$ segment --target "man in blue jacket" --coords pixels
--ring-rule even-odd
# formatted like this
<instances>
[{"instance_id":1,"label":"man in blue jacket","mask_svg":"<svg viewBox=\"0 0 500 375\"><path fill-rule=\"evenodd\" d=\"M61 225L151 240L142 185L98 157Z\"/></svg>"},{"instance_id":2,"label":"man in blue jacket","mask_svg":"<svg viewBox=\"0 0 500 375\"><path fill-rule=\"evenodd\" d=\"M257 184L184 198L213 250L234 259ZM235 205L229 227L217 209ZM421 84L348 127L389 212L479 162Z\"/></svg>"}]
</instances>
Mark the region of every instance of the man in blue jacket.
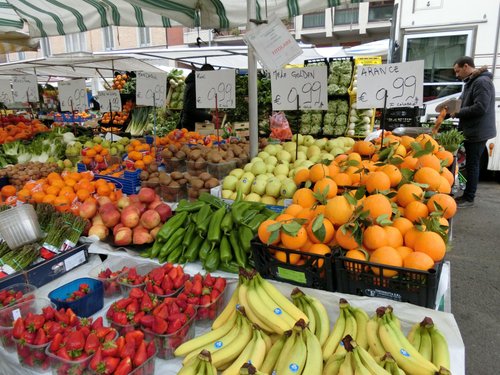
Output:
<instances>
[{"instance_id":1,"label":"man in blue jacket","mask_svg":"<svg viewBox=\"0 0 500 375\"><path fill-rule=\"evenodd\" d=\"M475 67L474 60L470 57L466 56L458 59L453 66L456 77L465 83L461 97L462 102L460 111L450 115L459 119L459 130L462 130L465 138L464 144L466 155L466 165L467 181L465 190L463 196L457 199L458 207L464 208L473 206L480 172L480 162L482 154L485 150L487 140L496 137L495 108L495 92L492 74L484 67L477 69Z\"/></svg>"}]
</instances>

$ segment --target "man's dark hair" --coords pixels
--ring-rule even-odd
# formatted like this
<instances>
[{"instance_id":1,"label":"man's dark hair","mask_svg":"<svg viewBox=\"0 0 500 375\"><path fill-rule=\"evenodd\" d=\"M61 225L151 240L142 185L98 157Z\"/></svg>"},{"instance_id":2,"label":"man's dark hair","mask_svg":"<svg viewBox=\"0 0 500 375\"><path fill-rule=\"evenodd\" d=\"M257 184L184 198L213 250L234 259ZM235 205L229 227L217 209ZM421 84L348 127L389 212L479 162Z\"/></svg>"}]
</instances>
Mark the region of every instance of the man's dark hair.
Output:
<instances>
[{"instance_id":1,"label":"man's dark hair","mask_svg":"<svg viewBox=\"0 0 500 375\"><path fill-rule=\"evenodd\" d=\"M467 64L473 68L475 67L474 61L472 57L466 56L462 56L464 57L461 57L455 61L454 65L458 65L460 68Z\"/></svg>"},{"instance_id":2,"label":"man's dark hair","mask_svg":"<svg viewBox=\"0 0 500 375\"><path fill-rule=\"evenodd\" d=\"M202 71L214 70L214 67L210 64L206 63L208 64L204 64L200 69Z\"/></svg>"}]
</instances>

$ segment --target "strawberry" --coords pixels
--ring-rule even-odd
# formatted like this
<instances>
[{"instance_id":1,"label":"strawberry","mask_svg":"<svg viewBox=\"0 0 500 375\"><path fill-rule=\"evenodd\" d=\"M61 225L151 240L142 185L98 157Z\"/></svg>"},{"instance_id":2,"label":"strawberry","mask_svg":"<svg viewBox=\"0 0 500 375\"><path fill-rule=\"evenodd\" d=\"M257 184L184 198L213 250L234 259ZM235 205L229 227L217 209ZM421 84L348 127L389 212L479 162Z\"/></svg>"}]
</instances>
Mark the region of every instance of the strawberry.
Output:
<instances>
[{"instance_id":1,"label":"strawberry","mask_svg":"<svg viewBox=\"0 0 500 375\"><path fill-rule=\"evenodd\" d=\"M193 281L198 281L203 282L203 276L199 273L195 274L193 277Z\"/></svg>"},{"instance_id":2,"label":"strawberry","mask_svg":"<svg viewBox=\"0 0 500 375\"><path fill-rule=\"evenodd\" d=\"M15 339L21 339L23 336L25 332L25 328L23 319L22 318L18 318L14 323L12 334Z\"/></svg>"},{"instance_id":3,"label":"strawberry","mask_svg":"<svg viewBox=\"0 0 500 375\"><path fill-rule=\"evenodd\" d=\"M69 325L70 321L69 317L64 310L65 309L61 309L54 312L55 320L65 326Z\"/></svg>"},{"instance_id":4,"label":"strawberry","mask_svg":"<svg viewBox=\"0 0 500 375\"><path fill-rule=\"evenodd\" d=\"M115 312L116 311L121 311L125 310L128 305L132 302L133 299L129 297L128 298L124 298L115 302L112 306Z\"/></svg>"},{"instance_id":5,"label":"strawberry","mask_svg":"<svg viewBox=\"0 0 500 375\"><path fill-rule=\"evenodd\" d=\"M141 366L147 359L147 347L145 341L141 339L140 343L137 349L132 361L134 366L137 367Z\"/></svg>"},{"instance_id":6,"label":"strawberry","mask_svg":"<svg viewBox=\"0 0 500 375\"><path fill-rule=\"evenodd\" d=\"M130 292L129 293L129 297L132 298L139 299L143 297L144 293L141 289L137 288L132 288Z\"/></svg>"},{"instance_id":7,"label":"strawberry","mask_svg":"<svg viewBox=\"0 0 500 375\"><path fill-rule=\"evenodd\" d=\"M110 332L114 332L113 328L109 327L98 327L95 329L95 333L99 340L103 340Z\"/></svg>"},{"instance_id":8,"label":"strawberry","mask_svg":"<svg viewBox=\"0 0 500 375\"><path fill-rule=\"evenodd\" d=\"M177 314L177 313L181 312L181 310L178 304L174 301L173 302L169 304L169 315Z\"/></svg>"},{"instance_id":9,"label":"strawberry","mask_svg":"<svg viewBox=\"0 0 500 375\"><path fill-rule=\"evenodd\" d=\"M149 358L154 355L156 354L156 346L154 340L152 340L148 343L146 351L147 353L147 357Z\"/></svg>"},{"instance_id":10,"label":"strawberry","mask_svg":"<svg viewBox=\"0 0 500 375\"><path fill-rule=\"evenodd\" d=\"M195 306L191 304L188 304L184 309L184 313L189 317L195 316L194 315L196 311Z\"/></svg>"},{"instance_id":11,"label":"strawberry","mask_svg":"<svg viewBox=\"0 0 500 375\"><path fill-rule=\"evenodd\" d=\"M150 328L151 328L153 324L154 318L152 315L145 315L140 319L140 323L143 327Z\"/></svg>"},{"instance_id":12,"label":"strawberry","mask_svg":"<svg viewBox=\"0 0 500 375\"><path fill-rule=\"evenodd\" d=\"M93 330L97 330L95 329L103 327L103 317L99 317L95 320L94 320L91 326L92 331Z\"/></svg>"},{"instance_id":13,"label":"strawberry","mask_svg":"<svg viewBox=\"0 0 500 375\"><path fill-rule=\"evenodd\" d=\"M118 365L114 373L114 375L125 375L129 374L132 370L132 362L130 357L126 357L122 359Z\"/></svg>"},{"instance_id":14,"label":"strawberry","mask_svg":"<svg viewBox=\"0 0 500 375\"><path fill-rule=\"evenodd\" d=\"M69 309L66 309L66 315L68 316L69 324L69 325L73 327L74 326L78 323L79 319L78 317L71 308L67 308Z\"/></svg>"},{"instance_id":15,"label":"strawberry","mask_svg":"<svg viewBox=\"0 0 500 375\"><path fill-rule=\"evenodd\" d=\"M168 306L165 304L161 304L155 309L153 315L156 316L161 317L159 318L165 319L168 317L169 313Z\"/></svg>"},{"instance_id":16,"label":"strawberry","mask_svg":"<svg viewBox=\"0 0 500 375\"><path fill-rule=\"evenodd\" d=\"M194 296L192 297L188 297L186 301L189 304L200 305L200 297L196 296L196 297Z\"/></svg>"},{"instance_id":17,"label":"strawberry","mask_svg":"<svg viewBox=\"0 0 500 375\"><path fill-rule=\"evenodd\" d=\"M202 306L206 307L207 306L211 303L211 298L209 294L204 294L206 295L202 295L200 299L199 305Z\"/></svg>"},{"instance_id":18,"label":"strawberry","mask_svg":"<svg viewBox=\"0 0 500 375\"><path fill-rule=\"evenodd\" d=\"M215 283L215 278L209 273L208 272L205 276L203 281L203 285L206 286L210 287L214 285Z\"/></svg>"},{"instance_id":19,"label":"strawberry","mask_svg":"<svg viewBox=\"0 0 500 375\"><path fill-rule=\"evenodd\" d=\"M56 311L53 307L49 306L42 308L42 311L45 318L45 320L53 320L55 317L55 311Z\"/></svg>"},{"instance_id":20,"label":"strawberry","mask_svg":"<svg viewBox=\"0 0 500 375\"><path fill-rule=\"evenodd\" d=\"M100 342L98 337L95 333L91 333L87 336L84 348L85 353L90 354L91 354L95 353L97 349L100 345Z\"/></svg>"},{"instance_id":21,"label":"strawberry","mask_svg":"<svg viewBox=\"0 0 500 375\"><path fill-rule=\"evenodd\" d=\"M141 311L148 312L152 310L153 308L153 303L148 293L145 293L143 297L140 305L140 309Z\"/></svg>"},{"instance_id":22,"label":"strawberry","mask_svg":"<svg viewBox=\"0 0 500 375\"><path fill-rule=\"evenodd\" d=\"M134 299L126 308L127 317L128 316L132 316L139 312L139 304L137 299Z\"/></svg>"},{"instance_id":23,"label":"strawberry","mask_svg":"<svg viewBox=\"0 0 500 375\"><path fill-rule=\"evenodd\" d=\"M36 336L34 340L34 344L36 345L40 345L48 343L48 341L49 341L43 328L39 328L36 333Z\"/></svg>"},{"instance_id":24,"label":"strawberry","mask_svg":"<svg viewBox=\"0 0 500 375\"><path fill-rule=\"evenodd\" d=\"M213 288L210 294L210 297L212 301L212 302L217 300L221 294L222 292L217 289L214 286L214 290Z\"/></svg>"},{"instance_id":25,"label":"strawberry","mask_svg":"<svg viewBox=\"0 0 500 375\"><path fill-rule=\"evenodd\" d=\"M194 283L190 280L187 280L184 284L183 294L187 294L186 295L190 294L193 284Z\"/></svg>"},{"instance_id":26,"label":"strawberry","mask_svg":"<svg viewBox=\"0 0 500 375\"><path fill-rule=\"evenodd\" d=\"M169 270L167 274L168 276L171 280L175 280L177 278L179 267L175 267L170 270Z\"/></svg>"},{"instance_id":27,"label":"strawberry","mask_svg":"<svg viewBox=\"0 0 500 375\"><path fill-rule=\"evenodd\" d=\"M118 355L118 339L115 343L115 341L105 341L100 348L102 348L102 356L105 357L113 357Z\"/></svg>"},{"instance_id":28,"label":"strawberry","mask_svg":"<svg viewBox=\"0 0 500 375\"><path fill-rule=\"evenodd\" d=\"M155 333L160 334L164 334L167 330L169 325L168 325L167 321L166 321L158 316L154 316L154 318L152 326L152 331Z\"/></svg>"},{"instance_id":29,"label":"strawberry","mask_svg":"<svg viewBox=\"0 0 500 375\"><path fill-rule=\"evenodd\" d=\"M102 360L102 351L101 347L98 347L94 355L90 361L88 367L93 371L97 373L103 373L99 371L98 372L98 367L100 364Z\"/></svg>"},{"instance_id":30,"label":"strawberry","mask_svg":"<svg viewBox=\"0 0 500 375\"><path fill-rule=\"evenodd\" d=\"M146 313L143 311L141 311L134 315L133 320L134 324L138 325L143 317L144 317Z\"/></svg>"},{"instance_id":31,"label":"strawberry","mask_svg":"<svg viewBox=\"0 0 500 375\"><path fill-rule=\"evenodd\" d=\"M42 328L44 323L45 323L45 319L43 315L35 314L28 314L26 317L24 322L26 330L30 332L35 332L39 329Z\"/></svg>"},{"instance_id":32,"label":"strawberry","mask_svg":"<svg viewBox=\"0 0 500 375\"><path fill-rule=\"evenodd\" d=\"M121 325L126 325L128 324L128 320L126 312L116 311L113 316L113 321Z\"/></svg>"},{"instance_id":33,"label":"strawberry","mask_svg":"<svg viewBox=\"0 0 500 375\"><path fill-rule=\"evenodd\" d=\"M67 348L62 347L55 353L58 357L67 361L71 361L73 360L68 353L66 349Z\"/></svg>"},{"instance_id":34,"label":"strawberry","mask_svg":"<svg viewBox=\"0 0 500 375\"><path fill-rule=\"evenodd\" d=\"M84 349L85 343L85 338L83 334L80 330L76 330L69 333L64 339L64 344L65 348L68 352L73 351L80 351Z\"/></svg>"},{"instance_id":35,"label":"strawberry","mask_svg":"<svg viewBox=\"0 0 500 375\"><path fill-rule=\"evenodd\" d=\"M195 296L199 296L202 294L202 290L203 286L201 281L199 280L195 280L192 287L191 291L191 295Z\"/></svg>"},{"instance_id":36,"label":"strawberry","mask_svg":"<svg viewBox=\"0 0 500 375\"><path fill-rule=\"evenodd\" d=\"M161 288L165 291L165 294L167 294L171 291L173 291L174 285L172 280L168 274L163 280L161 284Z\"/></svg>"},{"instance_id":37,"label":"strawberry","mask_svg":"<svg viewBox=\"0 0 500 375\"><path fill-rule=\"evenodd\" d=\"M98 367L98 373L103 374L107 374L105 375L111 374L115 371L118 366L119 362L120 364L120 360L119 358L111 357L107 357L101 362L100 367ZM101 369L104 369L99 372L99 369L103 368Z\"/></svg>"},{"instance_id":38,"label":"strawberry","mask_svg":"<svg viewBox=\"0 0 500 375\"><path fill-rule=\"evenodd\" d=\"M162 295L169 294L169 292L168 290L164 290L160 287L156 285L153 285L153 293L157 295Z\"/></svg>"},{"instance_id":39,"label":"strawberry","mask_svg":"<svg viewBox=\"0 0 500 375\"><path fill-rule=\"evenodd\" d=\"M225 290L226 284L226 279L222 277L218 277L215 282L213 286L213 288L221 293Z\"/></svg>"},{"instance_id":40,"label":"strawberry","mask_svg":"<svg viewBox=\"0 0 500 375\"><path fill-rule=\"evenodd\" d=\"M176 319L176 320L170 323L167 328L166 333L169 334L176 332L182 328L184 324L182 322L180 319Z\"/></svg>"},{"instance_id":41,"label":"strawberry","mask_svg":"<svg viewBox=\"0 0 500 375\"><path fill-rule=\"evenodd\" d=\"M104 338L103 341L111 341L115 339L117 335L117 331L113 328Z\"/></svg>"},{"instance_id":42,"label":"strawberry","mask_svg":"<svg viewBox=\"0 0 500 375\"><path fill-rule=\"evenodd\" d=\"M145 288L147 292L152 293L153 293L153 283L151 282L146 282Z\"/></svg>"},{"instance_id":43,"label":"strawberry","mask_svg":"<svg viewBox=\"0 0 500 375\"><path fill-rule=\"evenodd\" d=\"M124 358L128 357L132 358L134 356L135 352L135 342L133 339L128 341L125 338L125 343L124 345L119 352L119 357L123 359Z\"/></svg>"},{"instance_id":44,"label":"strawberry","mask_svg":"<svg viewBox=\"0 0 500 375\"><path fill-rule=\"evenodd\" d=\"M161 267L157 267L159 268L154 269L149 273L148 277L153 283L153 285L160 285L165 275L165 268Z\"/></svg>"},{"instance_id":45,"label":"strawberry","mask_svg":"<svg viewBox=\"0 0 500 375\"><path fill-rule=\"evenodd\" d=\"M136 349L139 345L144 339L144 334L142 331L138 330L136 330L126 333L125 337L125 341L134 341L135 345L135 347Z\"/></svg>"},{"instance_id":46,"label":"strawberry","mask_svg":"<svg viewBox=\"0 0 500 375\"><path fill-rule=\"evenodd\" d=\"M79 289L78 290L86 294L90 292L90 287L87 283L83 283L79 285Z\"/></svg>"},{"instance_id":47,"label":"strawberry","mask_svg":"<svg viewBox=\"0 0 500 375\"><path fill-rule=\"evenodd\" d=\"M49 351L54 353L58 351L60 349L63 339L63 337L61 333L57 333L53 338L51 342L49 347Z\"/></svg>"}]
</instances>

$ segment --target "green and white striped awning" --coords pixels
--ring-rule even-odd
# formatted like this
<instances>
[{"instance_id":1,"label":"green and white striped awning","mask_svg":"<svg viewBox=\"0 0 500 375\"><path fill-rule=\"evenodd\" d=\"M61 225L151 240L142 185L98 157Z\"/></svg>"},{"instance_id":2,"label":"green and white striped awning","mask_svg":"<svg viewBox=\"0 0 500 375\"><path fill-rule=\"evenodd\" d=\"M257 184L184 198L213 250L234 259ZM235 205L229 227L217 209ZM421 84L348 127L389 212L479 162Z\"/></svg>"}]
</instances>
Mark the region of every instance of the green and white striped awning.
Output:
<instances>
[{"instance_id":1,"label":"green and white striped awning","mask_svg":"<svg viewBox=\"0 0 500 375\"><path fill-rule=\"evenodd\" d=\"M147 9L143 9L136 5L123 0L0 0L0 32L19 31L23 28L23 19L28 25L30 37L43 37L83 32L109 26L157 27L169 27L173 25L168 17Z\"/></svg>"}]
</instances>

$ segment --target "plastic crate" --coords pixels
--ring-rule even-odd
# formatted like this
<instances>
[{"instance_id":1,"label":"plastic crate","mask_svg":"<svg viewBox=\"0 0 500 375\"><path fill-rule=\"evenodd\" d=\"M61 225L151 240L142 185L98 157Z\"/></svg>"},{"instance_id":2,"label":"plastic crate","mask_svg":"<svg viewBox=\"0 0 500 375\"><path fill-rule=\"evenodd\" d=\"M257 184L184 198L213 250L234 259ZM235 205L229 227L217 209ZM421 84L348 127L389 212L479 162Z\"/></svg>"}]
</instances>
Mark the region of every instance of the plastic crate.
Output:
<instances>
[{"instance_id":1,"label":"plastic crate","mask_svg":"<svg viewBox=\"0 0 500 375\"><path fill-rule=\"evenodd\" d=\"M386 109L385 116L385 129L390 131L398 127L418 127L420 124L419 120L421 115L419 107L402 107L398 108L390 108Z\"/></svg>"},{"instance_id":2,"label":"plastic crate","mask_svg":"<svg viewBox=\"0 0 500 375\"><path fill-rule=\"evenodd\" d=\"M333 259L336 279L337 292L370 297L380 297L430 308L435 308L436 297L442 266L442 262L436 263L435 268L427 271L422 271L411 269L381 265L374 263L348 258L343 255L340 249L336 249ZM383 277L384 271L390 270L399 272L395 277ZM380 275L374 274L370 267L374 265L380 269Z\"/></svg>"},{"instance_id":3,"label":"plastic crate","mask_svg":"<svg viewBox=\"0 0 500 375\"><path fill-rule=\"evenodd\" d=\"M231 161L216 163L208 162L208 173L209 173L213 176L219 180L221 180L228 175L232 170L236 168L236 164L237 164L235 160L231 160Z\"/></svg>"},{"instance_id":4,"label":"plastic crate","mask_svg":"<svg viewBox=\"0 0 500 375\"><path fill-rule=\"evenodd\" d=\"M321 255L302 252L271 245L265 245L256 238L251 242L255 267L260 274L264 277L270 279L287 282L299 286L325 290L330 291L335 291L332 256L331 254ZM274 257L270 250L282 251L286 256L286 262L282 262ZM291 264L290 259L294 254L302 256L305 260L304 264Z\"/></svg>"},{"instance_id":5,"label":"plastic crate","mask_svg":"<svg viewBox=\"0 0 500 375\"><path fill-rule=\"evenodd\" d=\"M138 169L134 171L125 170L122 178L114 177L112 176L95 174L94 177L96 179L103 179L108 181L114 183L117 188L122 190L125 194L129 195L136 194L140 189L141 185L140 176L141 171L142 170ZM86 166L81 163L77 163L77 172L83 172L87 170Z\"/></svg>"},{"instance_id":6,"label":"plastic crate","mask_svg":"<svg viewBox=\"0 0 500 375\"><path fill-rule=\"evenodd\" d=\"M87 317L92 315L101 309L102 309L104 301L104 293L103 284L101 281L90 278L79 278L65 284L49 293L48 298L56 305L57 309L64 308L70 308L80 317ZM65 301L71 293L77 290L82 283L85 283L89 285L90 291L88 294L74 301Z\"/></svg>"}]
</instances>

